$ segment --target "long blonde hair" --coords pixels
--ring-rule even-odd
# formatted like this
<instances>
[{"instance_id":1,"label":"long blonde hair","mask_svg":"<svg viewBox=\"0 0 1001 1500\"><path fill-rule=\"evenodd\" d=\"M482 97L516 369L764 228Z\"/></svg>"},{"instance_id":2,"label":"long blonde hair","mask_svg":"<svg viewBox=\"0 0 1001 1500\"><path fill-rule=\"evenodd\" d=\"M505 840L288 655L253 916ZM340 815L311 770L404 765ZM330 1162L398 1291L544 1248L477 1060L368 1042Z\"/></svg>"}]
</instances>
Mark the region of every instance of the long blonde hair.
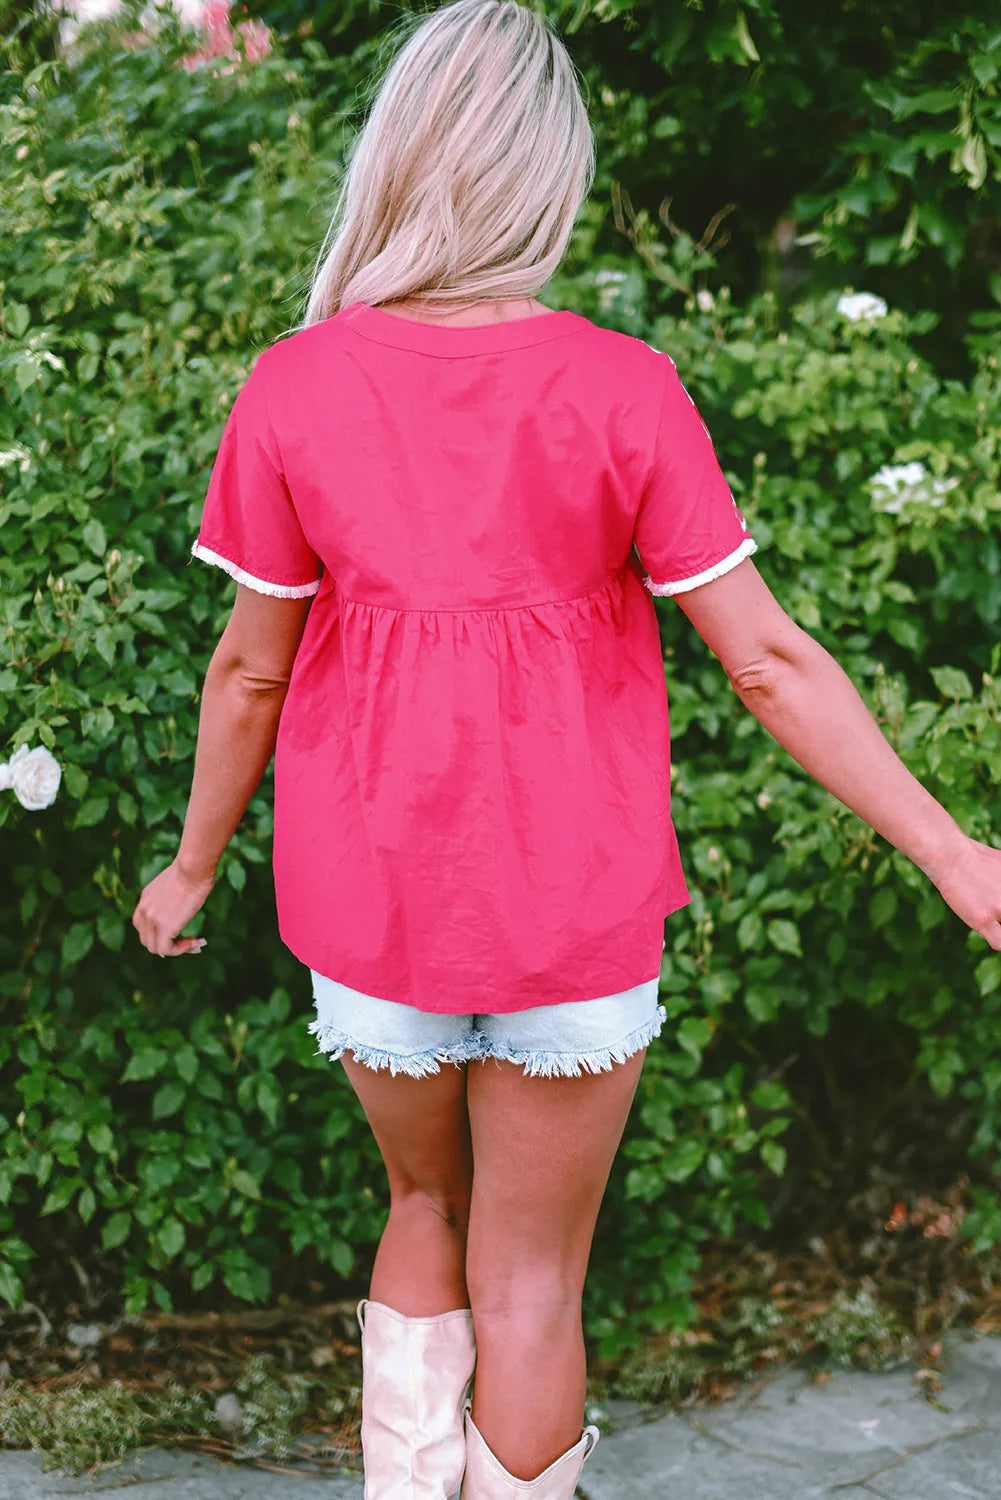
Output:
<instances>
[{"instance_id":1,"label":"long blonde hair","mask_svg":"<svg viewBox=\"0 0 1001 1500\"><path fill-rule=\"evenodd\" d=\"M550 279L565 254L579 209L594 183L594 140L576 65L545 19L516 0L455 0L426 16L407 16L391 35L406 38L388 67L351 148L330 223L308 287L301 327L309 326L358 301L370 304L413 298L445 311L471 306L476 300L536 295Z\"/></svg>"}]
</instances>

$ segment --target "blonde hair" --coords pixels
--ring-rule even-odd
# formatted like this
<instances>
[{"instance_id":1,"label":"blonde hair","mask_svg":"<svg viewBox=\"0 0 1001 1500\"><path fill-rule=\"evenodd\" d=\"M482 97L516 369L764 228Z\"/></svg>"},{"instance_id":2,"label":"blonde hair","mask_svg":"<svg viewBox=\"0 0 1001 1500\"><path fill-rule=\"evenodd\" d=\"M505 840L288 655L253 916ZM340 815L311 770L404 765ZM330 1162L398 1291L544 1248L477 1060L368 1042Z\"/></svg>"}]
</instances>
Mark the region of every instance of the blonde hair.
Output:
<instances>
[{"instance_id":1,"label":"blonde hair","mask_svg":"<svg viewBox=\"0 0 1001 1500\"><path fill-rule=\"evenodd\" d=\"M301 326L309 326L358 301L370 304L414 298L445 311L469 306L477 300L535 295L545 286L564 256L579 209L594 183L594 140L576 65L546 20L516 0L455 0L426 16L408 16L392 33L406 38L390 63L350 152L330 223L311 278Z\"/></svg>"}]
</instances>

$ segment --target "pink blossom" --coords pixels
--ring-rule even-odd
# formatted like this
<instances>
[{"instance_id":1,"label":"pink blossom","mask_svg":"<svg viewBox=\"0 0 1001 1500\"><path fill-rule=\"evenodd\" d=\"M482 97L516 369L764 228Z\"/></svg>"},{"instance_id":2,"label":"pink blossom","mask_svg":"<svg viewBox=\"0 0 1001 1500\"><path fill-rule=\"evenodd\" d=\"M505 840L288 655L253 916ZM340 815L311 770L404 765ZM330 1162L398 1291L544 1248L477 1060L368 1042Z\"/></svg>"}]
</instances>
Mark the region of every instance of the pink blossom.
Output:
<instances>
[{"instance_id":1,"label":"pink blossom","mask_svg":"<svg viewBox=\"0 0 1001 1500\"><path fill-rule=\"evenodd\" d=\"M254 19L240 21L235 28L231 25L229 0L208 0L201 14L200 21L203 40L199 47L180 60L180 65L190 72L200 65L224 58L239 59L241 51L237 44L237 37L242 40L242 55L250 62L258 62L271 53L271 31L264 22ZM235 62L217 71L232 72Z\"/></svg>"}]
</instances>

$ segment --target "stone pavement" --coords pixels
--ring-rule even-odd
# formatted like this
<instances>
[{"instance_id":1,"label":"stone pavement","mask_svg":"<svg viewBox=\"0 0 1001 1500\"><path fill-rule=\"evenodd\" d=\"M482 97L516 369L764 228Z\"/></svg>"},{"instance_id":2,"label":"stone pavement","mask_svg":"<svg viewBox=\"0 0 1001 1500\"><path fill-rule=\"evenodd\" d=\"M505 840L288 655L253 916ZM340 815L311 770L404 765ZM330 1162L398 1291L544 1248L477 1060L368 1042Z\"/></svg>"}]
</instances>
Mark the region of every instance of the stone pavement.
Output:
<instances>
[{"instance_id":1,"label":"stone pavement","mask_svg":"<svg viewBox=\"0 0 1001 1500\"><path fill-rule=\"evenodd\" d=\"M610 1431L605 1432L583 1469L579 1500L1001 1500L1001 1338L956 1333L946 1339L941 1391L932 1405L916 1390L911 1364L884 1373L838 1372L819 1385L797 1367L776 1371L724 1405L653 1416L629 1401L609 1403ZM92 1479L43 1474L38 1454L0 1451L0 1500L56 1500L61 1497L128 1491L129 1500L305 1500L362 1500L360 1475L325 1476L305 1470L282 1475L165 1449L140 1451Z\"/></svg>"}]
</instances>

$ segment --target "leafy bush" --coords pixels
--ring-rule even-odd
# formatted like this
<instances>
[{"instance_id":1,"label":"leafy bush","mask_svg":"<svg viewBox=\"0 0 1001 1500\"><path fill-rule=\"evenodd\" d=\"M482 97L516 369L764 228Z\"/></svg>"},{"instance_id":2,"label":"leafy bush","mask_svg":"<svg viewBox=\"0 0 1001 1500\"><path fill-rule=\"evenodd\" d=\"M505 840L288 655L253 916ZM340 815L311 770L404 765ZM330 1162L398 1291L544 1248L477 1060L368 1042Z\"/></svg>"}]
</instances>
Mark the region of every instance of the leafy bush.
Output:
<instances>
[{"instance_id":1,"label":"leafy bush","mask_svg":"<svg viewBox=\"0 0 1001 1500\"><path fill-rule=\"evenodd\" d=\"M0 1042L4 1141L0 1159L0 1295L14 1305L63 1255L100 1256L128 1311L211 1295L259 1301L318 1271L360 1288L384 1219L386 1189L376 1147L342 1071L313 1054L307 979L277 939L269 868L270 785L254 797L207 906L205 953L162 969L137 944L127 922L140 888L175 851L191 772L201 678L234 588L213 570L184 567L225 413L257 350L279 336L324 226L315 213L340 153L359 57L329 58L320 47L188 71L181 32L168 24L156 40L124 47L113 30L71 63L20 58L12 41L0 135L10 161L0 279L2 613L9 657L0 675L5 755L27 742L50 746L65 770L57 803L38 814L0 800L4 860ZM883 1132L920 1119L935 1095L963 1101L965 1135L984 1161L967 1226L981 1245L1001 1238L991 1174L1001 1146L1001 959L961 926L921 874L806 776L739 705L720 669L670 600L658 601L674 737L674 809L694 901L671 920L661 989L670 1022L652 1049L599 1224L585 1316L605 1355L632 1345L642 1329L682 1326L701 1244L767 1221L818 1183L835 1202ZM935 322L931 314L852 320L824 293L787 308L761 294L738 307L715 280L713 256L679 231L661 245L646 222L615 255L596 249L605 209L592 202L551 299L669 349L705 415L759 548L758 565L790 613L838 655L903 757L972 835L997 843L999 689L1001 378L989 337L970 340L971 380L943 379L914 346Z\"/></svg>"}]
</instances>

